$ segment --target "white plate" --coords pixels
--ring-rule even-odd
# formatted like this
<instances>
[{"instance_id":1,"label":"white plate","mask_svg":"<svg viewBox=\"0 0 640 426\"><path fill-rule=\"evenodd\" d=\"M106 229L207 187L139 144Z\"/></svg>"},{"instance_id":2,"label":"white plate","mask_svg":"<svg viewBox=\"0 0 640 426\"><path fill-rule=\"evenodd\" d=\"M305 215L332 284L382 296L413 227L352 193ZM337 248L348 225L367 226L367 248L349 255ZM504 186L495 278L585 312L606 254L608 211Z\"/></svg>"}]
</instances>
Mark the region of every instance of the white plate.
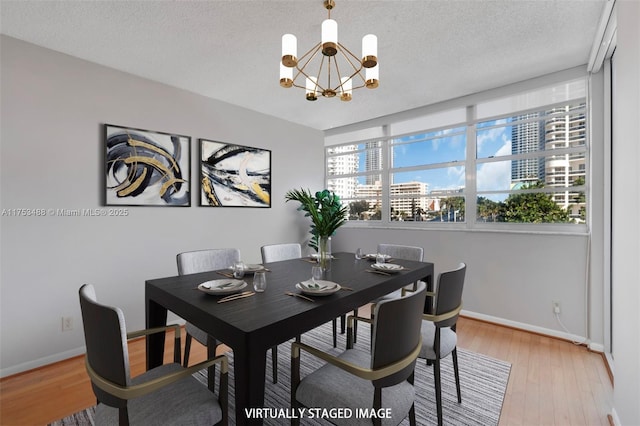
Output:
<instances>
[{"instance_id":1,"label":"white plate","mask_svg":"<svg viewBox=\"0 0 640 426\"><path fill-rule=\"evenodd\" d=\"M311 253L309 257L314 260L317 260L319 258L319 254L317 253L313 253L312 255ZM335 257L333 256L330 257L333 259L335 259Z\"/></svg>"},{"instance_id":2,"label":"white plate","mask_svg":"<svg viewBox=\"0 0 640 426\"><path fill-rule=\"evenodd\" d=\"M368 254L364 255L365 258L371 260L376 260L377 254ZM383 256L385 260L388 260L392 257L389 255L384 254Z\"/></svg>"},{"instance_id":3,"label":"white plate","mask_svg":"<svg viewBox=\"0 0 640 426\"><path fill-rule=\"evenodd\" d=\"M329 281L317 280L316 282L319 287L318 289L312 288L313 284L312 280L308 280L301 283L296 284L296 288L300 290L304 294L318 296L330 295L340 290L342 288L339 284Z\"/></svg>"},{"instance_id":4,"label":"white plate","mask_svg":"<svg viewBox=\"0 0 640 426\"><path fill-rule=\"evenodd\" d=\"M260 271L265 270L265 267L263 265L259 264L246 264L245 267L245 273L254 273Z\"/></svg>"},{"instance_id":5,"label":"white plate","mask_svg":"<svg viewBox=\"0 0 640 426\"><path fill-rule=\"evenodd\" d=\"M232 279L220 279L205 282L198 285L198 289L208 294L215 295L226 295L235 293L247 286L247 283L244 281Z\"/></svg>"},{"instance_id":6,"label":"white plate","mask_svg":"<svg viewBox=\"0 0 640 426\"><path fill-rule=\"evenodd\" d=\"M379 270L377 271L392 272L398 272L404 269L403 266L395 264L387 263L380 264L376 263L375 263L371 265L372 269Z\"/></svg>"}]
</instances>

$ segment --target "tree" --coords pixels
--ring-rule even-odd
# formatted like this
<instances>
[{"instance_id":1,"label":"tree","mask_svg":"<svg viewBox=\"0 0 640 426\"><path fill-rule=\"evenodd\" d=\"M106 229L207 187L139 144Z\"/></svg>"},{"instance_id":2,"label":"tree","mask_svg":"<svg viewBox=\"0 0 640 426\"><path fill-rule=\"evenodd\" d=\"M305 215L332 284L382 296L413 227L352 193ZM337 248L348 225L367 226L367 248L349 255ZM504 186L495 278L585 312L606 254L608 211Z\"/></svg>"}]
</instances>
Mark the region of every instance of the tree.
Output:
<instances>
[{"instance_id":1,"label":"tree","mask_svg":"<svg viewBox=\"0 0 640 426\"><path fill-rule=\"evenodd\" d=\"M464 221L465 213L465 201L464 197L448 197L441 200L441 212L448 217L450 214L455 216L457 221Z\"/></svg>"},{"instance_id":2,"label":"tree","mask_svg":"<svg viewBox=\"0 0 640 426\"><path fill-rule=\"evenodd\" d=\"M506 222L527 223L563 223L570 222L570 217L568 212L555 203L550 195L543 193L524 193L522 194L512 194L505 200L504 215ZM541 182L536 182L528 185L522 189L542 188L545 185Z\"/></svg>"},{"instance_id":3,"label":"tree","mask_svg":"<svg viewBox=\"0 0 640 426\"><path fill-rule=\"evenodd\" d=\"M360 219L360 214L369 210L369 204L367 200L359 200L361 201L356 201L349 203L349 212L351 216L354 216Z\"/></svg>"},{"instance_id":4,"label":"tree","mask_svg":"<svg viewBox=\"0 0 640 426\"><path fill-rule=\"evenodd\" d=\"M501 218L503 216L502 212L504 209L504 203L494 201L489 199L485 197L477 196L477 205L478 213L479 217L483 218L485 222L495 222L502 221Z\"/></svg>"},{"instance_id":5,"label":"tree","mask_svg":"<svg viewBox=\"0 0 640 426\"><path fill-rule=\"evenodd\" d=\"M574 204L581 205L579 208L579 214L580 220L584 222L586 219L586 209L584 205L586 201L585 191L580 191L572 197L572 201ZM585 181L584 177L580 176L575 179L572 186L581 186L585 185Z\"/></svg>"}]
</instances>

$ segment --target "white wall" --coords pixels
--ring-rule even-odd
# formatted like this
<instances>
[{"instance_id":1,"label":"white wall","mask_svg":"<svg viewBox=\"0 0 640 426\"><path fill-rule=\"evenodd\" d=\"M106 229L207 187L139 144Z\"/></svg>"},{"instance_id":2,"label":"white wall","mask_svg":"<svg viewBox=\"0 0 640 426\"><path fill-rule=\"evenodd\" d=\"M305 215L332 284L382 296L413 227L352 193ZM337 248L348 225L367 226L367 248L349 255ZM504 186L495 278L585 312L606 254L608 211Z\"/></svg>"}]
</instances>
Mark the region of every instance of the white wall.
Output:
<instances>
[{"instance_id":1,"label":"white wall","mask_svg":"<svg viewBox=\"0 0 640 426\"><path fill-rule=\"evenodd\" d=\"M618 423L624 425L640 425L640 227L638 216L640 209L640 176L638 169L640 154L638 147L640 136L640 1L616 1L617 15L617 46L614 56L614 76L615 84L613 96L613 174L612 291L613 354L615 369L614 408Z\"/></svg>"},{"instance_id":2,"label":"white wall","mask_svg":"<svg viewBox=\"0 0 640 426\"><path fill-rule=\"evenodd\" d=\"M332 245L335 251L353 251L359 246L367 252L375 252L378 242L412 245L423 247L425 261L434 262L436 274L455 267L459 262L465 262L468 268L464 294L464 310L467 315L561 337L580 338L586 335L585 318L586 236L548 235L515 233L423 230L397 230L350 228L342 227L332 239ZM553 300L561 301L561 319L571 334L565 332L557 322L552 312Z\"/></svg>"},{"instance_id":3,"label":"white wall","mask_svg":"<svg viewBox=\"0 0 640 426\"><path fill-rule=\"evenodd\" d=\"M304 187L318 188L323 185L323 136L321 132L153 82L3 36L1 40L1 186L0 209L101 208L103 189L103 123L174 133L191 136L191 182L192 208L129 207L129 217L1 217L1 338L0 375L5 376L81 353L84 345L77 292L82 283L95 284L100 300L123 308L131 330L144 326L144 279L176 275L175 254L181 251L214 247L238 247L247 261L258 262L260 258L259 246L268 243L304 240L308 225L291 203L284 205L284 194L288 189ZM248 145L272 150L272 209L198 207L198 138ZM76 328L70 332L61 332L61 316L73 316Z\"/></svg>"}]
</instances>

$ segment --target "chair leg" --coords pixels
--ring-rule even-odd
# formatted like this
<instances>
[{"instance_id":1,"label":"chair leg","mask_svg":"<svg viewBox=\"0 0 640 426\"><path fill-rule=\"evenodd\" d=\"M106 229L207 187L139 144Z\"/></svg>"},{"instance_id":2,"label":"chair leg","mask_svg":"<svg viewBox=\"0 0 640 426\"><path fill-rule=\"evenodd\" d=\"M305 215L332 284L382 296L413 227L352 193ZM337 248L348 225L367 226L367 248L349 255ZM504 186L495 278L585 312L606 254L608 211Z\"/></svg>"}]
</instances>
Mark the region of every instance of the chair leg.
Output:
<instances>
[{"instance_id":1,"label":"chair leg","mask_svg":"<svg viewBox=\"0 0 640 426\"><path fill-rule=\"evenodd\" d=\"M356 320L354 323L354 328L353 333L354 331L353 340L354 345L357 341L357 329L358 325ZM357 317L358 315L358 308L355 308L353 312L354 317Z\"/></svg>"},{"instance_id":2,"label":"chair leg","mask_svg":"<svg viewBox=\"0 0 640 426\"><path fill-rule=\"evenodd\" d=\"M296 398L296 394L297 388L300 382L300 354L298 351L298 356L292 356L291 361L291 371L290 396L291 406L292 412L297 412L300 405ZM291 426L297 426L300 424L300 420L296 416L292 416L290 420ZM300 336L297 336L295 341L300 342Z\"/></svg>"},{"instance_id":3,"label":"chair leg","mask_svg":"<svg viewBox=\"0 0 640 426\"><path fill-rule=\"evenodd\" d=\"M376 412L382 408L382 389L383 388L375 386L374 391L373 408ZM381 426L382 424L382 419L376 416L374 416L372 420L374 426Z\"/></svg>"},{"instance_id":4,"label":"chair leg","mask_svg":"<svg viewBox=\"0 0 640 426\"><path fill-rule=\"evenodd\" d=\"M410 426L417 426L416 421L415 406L415 402L411 407L409 413L409 418Z\"/></svg>"},{"instance_id":5,"label":"chair leg","mask_svg":"<svg viewBox=\"0 0 640 426\"><path fill-rule=\"evenodd\" d=\"M440 359L432 360L434 369L434 382L435 386L436 398L437 414L438 426L442 426L443 422L442 406L441 393L441 387L440 364Z\"/></svg>"},{"instance_id":6,"label":"chair leg","mask_svg":"<svg viewBox=\"0 0 640 426\"><path fill-rule=\"evenodd\" d=\"M456 386L458 401L458 403L462 403L461 396L460 382L459 375L458 363L457 354L457 348L454 348L452 352L452 356L454 371Z\"/></svg>"},{"instance_id":7,"label":"chair leg","mask_svg":"<svg viewBox=\"0 0 640 426\"><path fill-rule=\"evenodd\" d=\"M192 336L188 333L186 333L185 344L185 348L183 364L184 367L187 368L189 359L190 351L192 340Z\"/></svg>"},{"instance_id":8,"label":"chair leg","mask_svg":"<svg viewBox=\"0 0 640 426\"><path fill-rule=\"evenodd\" d=\"M333 347L336 348L337 346L337 319L334 318L332 321L332 325L333 341Z\"/></svg>"},{"instance_id":9,"label":"chair leg","mask_svg":"<svg viewBox=\"0 0 640 426\"><path fill-rule=\"evenodd\" d=\"M272 379L274 384L278 383L277 382L278 374L278 356L277 345L276 345L271 348L272 354Z\"/></svg>"},{"instance_id":10,"label":"chair leg","mask_svg":"<svg viewBox=\"0 0 640 426\"><path fill-rule=\"evenodd\" d=\"M341 315L340 318L341 334L344 334L346 329L346 315Z\"/></svg>"},{"instance_id":11,"label":"chair leg","mask_svg":"<svg viewBox=\"0 0 640 426\"><path fill-rule=\"evenodd\" d=\"M123 407L119 408L119 425L124 426L129 426L129 422L128 411L127 405Z\"/></svg>"}]
</instances>

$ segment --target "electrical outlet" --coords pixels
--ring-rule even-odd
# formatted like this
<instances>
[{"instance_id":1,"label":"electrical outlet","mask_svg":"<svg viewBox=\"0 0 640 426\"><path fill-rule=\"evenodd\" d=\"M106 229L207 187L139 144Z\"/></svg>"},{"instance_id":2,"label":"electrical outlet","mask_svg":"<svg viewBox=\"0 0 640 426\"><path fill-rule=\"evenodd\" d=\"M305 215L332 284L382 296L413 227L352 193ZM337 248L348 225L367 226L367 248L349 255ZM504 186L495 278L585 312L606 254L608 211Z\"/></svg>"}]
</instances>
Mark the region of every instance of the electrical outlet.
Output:
<instances>
[{"instance_id":1,"label":"electrical outlet","mask_svg":"<svg viewBox=\"0 0 640 426\"><path fill-rule=\"evenodd\" d=\"M62 317L62 331L64 332L73 330L74 323L73 318L74 317Z\"/></svg>"},{"instance_id":2,"label":"electrical outlet","mask_svg":"<svg viewBox=\"0 0 640 426\"><path fill-rule=\"evenodd\" d=\"M553 306L553 310L554 314L560 314L561 310L560 309L560 302L558 301L554 301L552 302Z\"/></svg>"}]
</instances>

